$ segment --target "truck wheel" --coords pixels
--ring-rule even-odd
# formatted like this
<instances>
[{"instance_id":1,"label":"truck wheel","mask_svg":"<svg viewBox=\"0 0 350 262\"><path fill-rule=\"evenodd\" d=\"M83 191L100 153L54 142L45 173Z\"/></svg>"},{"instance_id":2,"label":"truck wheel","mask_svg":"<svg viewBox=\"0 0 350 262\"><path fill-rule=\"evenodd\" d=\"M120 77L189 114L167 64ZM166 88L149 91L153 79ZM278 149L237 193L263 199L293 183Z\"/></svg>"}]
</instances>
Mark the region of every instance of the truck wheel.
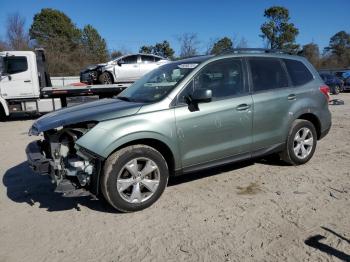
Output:
<instances>
[{"instance_id":1,"label":"truck wheel","mask_svg":"<svg viewBox=\"0 0 350 262\"><path fill-rule=\"evenodd\" d=\"M99 80L100 84L113 84L112 76L107 72L103 72L99 77Z\"/></svg>"},{"instance_id":2,"label":"truck wheel","mask_svg":"<svg viewBox=\"0 0 350 262\"><path fill-rule=\"evenodd\" d=\"M101 187L103 194L106 199L113 207L122 212L126 212L139 211L152 205L162 194L168 182L169 173L166 161L160 153L153 148L145 145L132 145L124 148L112 154L105 163L101 180Z\"/></svg>"},{"instance_id":3,"label":"truck wheel","mask_svg":"<svg viewBox=\"0 0 350 262\"><path fill-rule=\"evenodd\" d=\"M304 164L309 161L312 157L315 151L317 142L317 136L315 128L313 124L307 120L297 119L293 123L289 132L287 140L284 151L281 153L281 157L286 163L294 165L299 165Z\"/></svg>"},{"instance_id":4,"label":"truck wheel","mask_svg":"<svg viewBox=\"0 0 350 262\"><path fill-rule=\"evenodd\" d=\"M0 121L4 121L8 118L7 117L4 110L2 106L0 104Z\"/></svg>"}]
</instances>

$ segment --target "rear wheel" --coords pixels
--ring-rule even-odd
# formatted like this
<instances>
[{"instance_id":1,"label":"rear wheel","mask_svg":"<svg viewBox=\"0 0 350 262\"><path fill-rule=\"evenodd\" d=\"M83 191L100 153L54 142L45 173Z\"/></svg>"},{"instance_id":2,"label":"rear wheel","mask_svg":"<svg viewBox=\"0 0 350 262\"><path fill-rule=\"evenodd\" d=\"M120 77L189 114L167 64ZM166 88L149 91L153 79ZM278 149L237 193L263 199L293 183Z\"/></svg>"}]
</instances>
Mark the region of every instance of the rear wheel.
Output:
<instances>
[{"instance_id":1,"label":"rear wheel","mask_svg":"<svg viewBox=\"0 0 350 262\"><path fill-rule=\"evenodd\" d=\"M99 82L102 84L113 84L112 76L107 72L103 72L99 77Z\"/></svg>"},{"instance_id":2,"label":"rear wheel","mask_svg":"<svg viewBox=\"0 0 350 262\"><path fill-rule=\"evenodd\" d=\"M169 173L166 161L158 151L151 147L144 145L135 145L121 149L110 156L105 163L104 170L101 181L101 185L102 191L106 199L113 207L122 212L139 211L152 205L162 194L168 182Z\"/></svg>"},{"instance_id":3,"label":"rear wheel","mask_svg":"<svg viewBox=\"0 0 350 262\"><path fill-rule=\"evenodd\" d=\"M298 165L303 164L309 161L312 157L316 148L317 140L317 136L316 131L314 125L310 122L306 120L299 119L294 121L291 128L289 133L284 151L281 154L281 158L286 162L293 165Z\"/></svg>"},{"instance_id":4,"label":"rear wheel","mask_svg":"<svg viewBox=\"0 0 350 262\"><path fill-rule=\"evenodd\" d=\"M340 93L341 89L339 85L336 85L334 88L334 90L333 94L338 95Z\"/></svg>"}]
</instances>

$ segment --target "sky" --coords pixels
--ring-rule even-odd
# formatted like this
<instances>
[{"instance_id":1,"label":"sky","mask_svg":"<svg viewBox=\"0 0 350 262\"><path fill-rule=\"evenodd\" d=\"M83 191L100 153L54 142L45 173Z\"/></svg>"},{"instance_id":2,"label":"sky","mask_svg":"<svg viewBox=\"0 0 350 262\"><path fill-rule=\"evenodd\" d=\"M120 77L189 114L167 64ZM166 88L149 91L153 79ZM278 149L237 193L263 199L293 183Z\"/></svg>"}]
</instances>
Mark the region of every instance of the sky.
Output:
<instances>
[{"instance_id":1,"label":"sky","mask_svg":"<svg viewBox=\"0 0 350 262\"><path fill-rule=\"evenodd\" d=\"M350 21L349 17L350 5L350 0L260 0L200 0L178 0L174 1L160 0L149 0L145 1L129 0L125 1L93 0L0 0L0 39L4 39L6 35L6 20L8 15L17 12L26 19L26 27L29 28L33 20L33 16L43 8L53 8L62 11L71 18L77 27L81 28L88 23L94 26L105 39L110 50L121 50L136 53L141 45L151 45L167 39L178 54L180 47L178 37L185 33L196 33L200 41L199 50L205 51L210 41L226 36L230 37L239 41L242 37L246 40L249 47L264 47L263 40L259 37L261 24L265 21L263 14L265 9L275 5L283 6L289 9L291 21L300 30L296 42L302 45L312 42L317 43L321 49L328 45L330 37L339 31L344 30L350 33Z\"/></svg>"}]
</instances>

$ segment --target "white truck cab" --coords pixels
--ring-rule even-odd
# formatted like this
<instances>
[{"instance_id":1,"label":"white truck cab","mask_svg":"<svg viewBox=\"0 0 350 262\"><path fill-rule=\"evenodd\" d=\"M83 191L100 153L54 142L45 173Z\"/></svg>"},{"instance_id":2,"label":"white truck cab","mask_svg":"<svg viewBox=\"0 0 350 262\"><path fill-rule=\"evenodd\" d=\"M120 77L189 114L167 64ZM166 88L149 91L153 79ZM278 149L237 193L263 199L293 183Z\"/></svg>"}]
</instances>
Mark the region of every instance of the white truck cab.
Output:
<instances>
[{"instance_id":1,"label":"white truck cab","mask_svg":"<svg viewBox=\"0 0 350 262\"><path fill-rule=\"evenodd\" d=\"M6 51L0 52L0 119L4 119L13 113L19 112L30 113L45 113L59 109L67 105L66 97L77 96L97 95L100 97L111 97L118 94L128 86L120 84L106 86L106 85L93 86L89 85L83 86L72 86L52 87L50 77L46 67L46 60L43 49L36 49L35 52L31 51Z\"/></svg>"}]
</instances>

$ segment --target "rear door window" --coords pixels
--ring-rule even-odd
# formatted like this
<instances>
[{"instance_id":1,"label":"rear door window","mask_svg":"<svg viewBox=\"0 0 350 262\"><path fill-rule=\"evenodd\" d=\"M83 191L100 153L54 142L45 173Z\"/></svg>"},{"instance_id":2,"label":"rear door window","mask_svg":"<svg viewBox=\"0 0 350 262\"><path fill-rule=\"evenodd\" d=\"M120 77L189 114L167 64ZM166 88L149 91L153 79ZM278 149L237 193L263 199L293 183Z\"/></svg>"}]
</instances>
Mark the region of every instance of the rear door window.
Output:
<instances>
[{"instance_id":1,"label":"rear door window","mask_svg":"<svg viewBox=\"0 0 350 262\"><path fill-rule=\"evenodd\" d=\"M294 86L298 86L303 85L313 80L313 76L307 67L301 62L296 60L288 59L283 59L284 62L289 73L292 83ZM328 79L327 75L325 78Z\"/></svg>"},{"instance_id":2,"label":"rear door window","mask_svg":"<svg viewBox=\"0 0 350 262\"><path fill-rule=\"evenodd\" d=\"M288 79L287 75L284 69L280 60L275 58L262 58L249 58L249 63L254 92L256 92L274 89L284 88L289 86Z\"/></svg>"},{"instance_id":3,"label":"rear door window","mask_svg":"<svg viewBox=\"0 0 350 262\"><path fill-rule=\"evenodd\" d=\"M153 56L145 55L141 55L141 59L142 63L153 63L155 61L155 57Z\"/></svg>"}]
</instances>

